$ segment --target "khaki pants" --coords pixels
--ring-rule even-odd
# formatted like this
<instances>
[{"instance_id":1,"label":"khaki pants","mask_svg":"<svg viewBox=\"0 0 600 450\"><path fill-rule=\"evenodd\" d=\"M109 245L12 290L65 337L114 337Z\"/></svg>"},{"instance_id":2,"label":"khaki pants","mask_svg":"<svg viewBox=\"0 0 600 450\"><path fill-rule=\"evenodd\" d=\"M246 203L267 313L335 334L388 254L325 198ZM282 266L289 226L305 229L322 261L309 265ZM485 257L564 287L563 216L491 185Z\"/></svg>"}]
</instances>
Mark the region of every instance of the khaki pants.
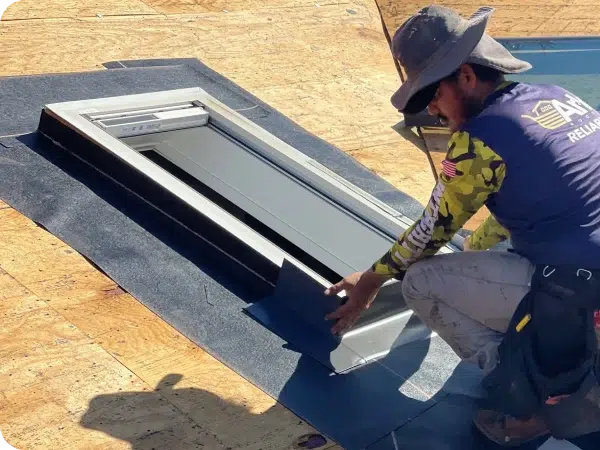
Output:
<instances>
[{"instance_id":1,"label":"khaki pants","mask_svg":"<svg viewBox=\"0 0 600 450\"><path fill-rule=\"evenodd\" d=\"M528 290L534 267L529 261L513 253L489 251L475 251L438 255L414 264L409 269L402 284L403 295L408 305L422 321L444 339L462 359L475 363L486 373L494 368L497 355L497 348L517 306ZM596 330L600 340L600 328Z\"/></svg>"},{"instance_id":2,"label":"khaki pants","mask_svg":"<svg viewBox=\"0 0 600 450\"><path fill-rule=\"evenodd\" d=\"M408 270L402 283L402 290L406 303L422 321L448 343L461 359L477 364L486 374L494 368L497 360L497 348L517 306L528 291L534 268L529 261L513 253L489 251L475 251L438 255L414 264ZM600 430L600 388L594 388L583 403L573 411L548 418L557 436L572 437ZM600 328L595 328L600 342Z\"/></svg>"},{"instance_id":3,"label":"khaki pants","mask_svg":"<svg viewBox=\"0 0 600 450\"><path fill-rule=\"evenodd\" d=\"M513 253L488 251L440 254L414 264L409 269L402 283L403 295L407 304L422 321L448 343L453 350L463 359L477 364L486 373L494 368L497 355L497 348L517 306L529 289L529 284L535 267L527 260Z\"/></svg>"}]
</instances>

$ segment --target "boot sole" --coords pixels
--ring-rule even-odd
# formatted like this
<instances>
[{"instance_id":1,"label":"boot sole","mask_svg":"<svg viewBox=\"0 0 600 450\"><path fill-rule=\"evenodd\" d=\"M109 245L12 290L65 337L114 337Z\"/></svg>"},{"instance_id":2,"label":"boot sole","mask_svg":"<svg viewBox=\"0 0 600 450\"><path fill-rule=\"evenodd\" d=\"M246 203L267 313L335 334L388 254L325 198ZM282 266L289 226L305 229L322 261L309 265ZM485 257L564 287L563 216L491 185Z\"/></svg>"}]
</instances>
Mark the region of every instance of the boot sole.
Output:
<instances>
[{"instance_id":1,"label":"boot sole","mask_svg":"<svg viewBox=\"0 0 600 450\"><path fill-rule=\"evenodd\" d=\"M473 420L473 424L480 433L489 440L501 446L509 448L512 447L518 447L535 440L540 438L546 436L550 437L550 432L549 430L545 432L537 434L537 435L527 439L517 440L502 441L498 441L492 434L488 433L485 429L481 428L475 420Z\"/></svg>"}]
</instances>

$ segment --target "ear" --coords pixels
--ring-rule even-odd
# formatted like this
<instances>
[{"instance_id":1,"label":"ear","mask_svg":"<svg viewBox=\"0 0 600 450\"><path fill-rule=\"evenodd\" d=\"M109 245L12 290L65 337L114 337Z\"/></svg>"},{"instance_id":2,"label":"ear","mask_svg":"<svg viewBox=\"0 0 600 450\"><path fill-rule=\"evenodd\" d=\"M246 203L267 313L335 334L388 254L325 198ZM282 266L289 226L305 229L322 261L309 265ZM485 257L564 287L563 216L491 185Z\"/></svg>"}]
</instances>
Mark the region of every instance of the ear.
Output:
<instances>
[{"instance_id":1,"label":"ear","mask_svg":"<svg viewBox=\"0 0 600 450\"><path fill-rule=\"evenodd\" d=\"M469 64L464 64L460 66L459 80L463 86L461 87L471 90L475 89L477 82L477 77L474 72L472 68Z\"/></svg>"}]
</instances>

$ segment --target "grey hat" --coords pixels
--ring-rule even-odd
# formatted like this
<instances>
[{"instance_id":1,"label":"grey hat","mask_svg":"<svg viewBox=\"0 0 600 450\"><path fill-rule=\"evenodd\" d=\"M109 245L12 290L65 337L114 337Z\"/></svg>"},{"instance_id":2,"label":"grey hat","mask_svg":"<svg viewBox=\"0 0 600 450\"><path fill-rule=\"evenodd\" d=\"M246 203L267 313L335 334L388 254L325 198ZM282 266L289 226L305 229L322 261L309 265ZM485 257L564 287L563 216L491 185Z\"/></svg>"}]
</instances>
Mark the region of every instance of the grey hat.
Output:
<instances>
[{"instance_id":1,"label":"grey hat","mask_svg":"<svg viewBox=\"0 0 600 450\"><path fill-rule=\"evenodd\" d=\"M453 73L464 63L474 63L494 68L504 73L519 73L532 68L529 63L515 58L505 47L485 33L488 21L494 9L489 7L481 7L468 19L464 19L456 11L443 6L431 5L420 10L406 21L396 32L392 41L392 52L406 74L406 79L390 100L400 112L415 114L424 109L435 94L436 83Z\"/></svg>"}]
</instances>

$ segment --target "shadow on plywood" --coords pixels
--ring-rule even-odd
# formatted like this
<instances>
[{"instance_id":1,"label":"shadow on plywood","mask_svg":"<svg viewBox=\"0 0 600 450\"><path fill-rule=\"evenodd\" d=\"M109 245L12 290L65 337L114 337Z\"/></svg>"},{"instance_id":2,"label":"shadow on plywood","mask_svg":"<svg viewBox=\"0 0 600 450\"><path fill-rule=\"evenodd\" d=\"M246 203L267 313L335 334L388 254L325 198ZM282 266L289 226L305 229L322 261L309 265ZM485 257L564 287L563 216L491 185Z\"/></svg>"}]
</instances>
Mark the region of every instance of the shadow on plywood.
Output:
<instances>
[{"instance_id":1,"label":"shadow on plywood","mask_svg":"<svg viewBox=\"0 0 600 450\"><path fill-rule=\"evenodd\" d=\"M273 423L283 422L276 417L281 415L281 409L272 407L261 413L254 413L244 402L237 403L231 402L186 381L183 387L176 387L184 378L179 374L165 375L153 391L118 392L96 396L79 423L85 428L95 430L131 444L131 450L144 450L167 448L171 450L252 448L275 449L310 448L324 450L333 448L335 444L316 432L299 437L283 430L272 429ZM265 428L269 428L271 437L265 442Z\"/></svg>"}]
</instances>

